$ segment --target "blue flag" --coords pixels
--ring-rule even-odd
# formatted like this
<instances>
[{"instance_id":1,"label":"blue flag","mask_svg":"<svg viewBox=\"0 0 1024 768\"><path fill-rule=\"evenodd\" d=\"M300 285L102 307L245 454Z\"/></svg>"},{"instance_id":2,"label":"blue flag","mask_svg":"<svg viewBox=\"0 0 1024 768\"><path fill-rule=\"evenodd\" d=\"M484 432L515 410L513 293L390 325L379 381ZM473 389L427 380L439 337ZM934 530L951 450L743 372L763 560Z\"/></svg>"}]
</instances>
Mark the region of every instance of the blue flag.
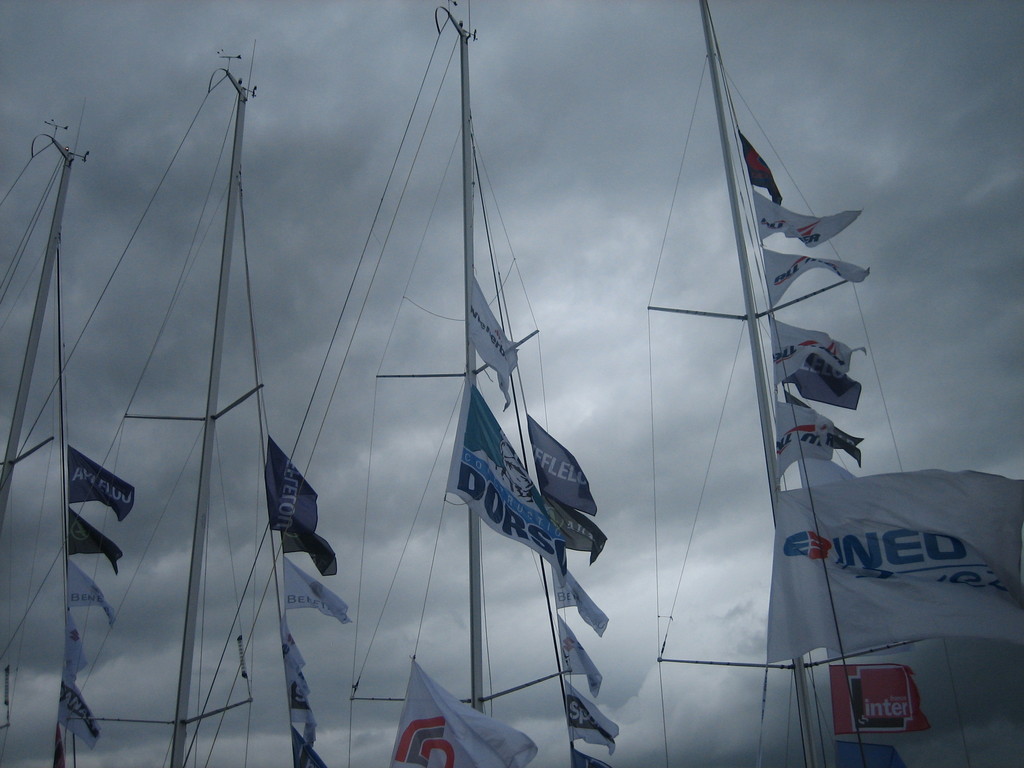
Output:
<instances>
[{"instance_id":1,"label":"blue flag","mask_svg":"<svg viewBox=\"0 0 1024 768\"><path fill-rule=\"evenodd\" d=\"M836 749L836 768L907 768L905 764L894 747L888 745L838 741L835 743Z\"/></svg>"},{"instance_id":2,"label":"blue flag","mask_svg":"<svg viewBox=\"0 0 1024 768\"><path fill-rule=\"evenodd\" d=\"M571 768L611 768L611 766L604 762L580 752L571 746Z\"/></svg>"},{"instance_id":3,"label":"blue flag","mask_svg":"<svg viewBox=\"0 0 1024 768\"><path fill-rule=\"evenodd\" d=\"M134 487L111 473L70 446L67 447L68 474L68 486L69 502L74 503L95 500L99 501L112 509L119 520L123 520L131 510L134 502Z\"/></svg>"},{"instance_id":4,"label":"blue flag","mask_svg":"<svg viewBox=\"0 0 1024 768\"><path fill-rule=\"evenodd\" d=\"M293 750L293 768L326 768L325 764L313 748L298 732L294 727L291 727Z\"/></svg>"},{"instance_id":5,"label":"blue flag","mask_svg":"<svg viewBox=\"0 0 1024 768\"><path fill-rule=\"evenodd\" d=\"M465 390L447 490L460 496L477 515L492 529L529 547L546 559L563 575L566 570L566 539L545 511L544 503L516 451L504 434L477 388L471 385Z\"/></svg>"},{"instance_id":6,"label":"blue flag","mask_svg":"<svg viewBox=\"0 0 1024 768\"><path fill-rule=\"evenodd\" d=\"M337 573L337 562L335 553L327 541L315 532L318 523L317 494L278 445L268 435L267 456L265 468L265 482L270 529L282 532L283 552L307 552L322 575L333 575Z\"/></svg>"},{"instance_id":7,"label":"blue flag","mask_svg":"<svg viewBox=\"0 0 1024 768\"><path fill-rule=\"evenodd\" d=\"M267 456L265 468L265 479L270 526L272 530L285 531L293 528L293 523L299 523L294 529L306 532L315 532L318 522L317 493L305 480L291 461L268 435Z\"/></svg>"},{"instance_id":8,"label":"blue flag","mask_svg":"<svg viewBox=\"0 0 1024 768\"><path fill-rule=\"evenodd\" d=\"M552 498L565 506L592 515L596 514L596 505L590 490L588 481L576 458L540 426L533 418L527 415L528 427L533 449L539 487L542 495L547 498Z\"/></svg>"}]
</instances>

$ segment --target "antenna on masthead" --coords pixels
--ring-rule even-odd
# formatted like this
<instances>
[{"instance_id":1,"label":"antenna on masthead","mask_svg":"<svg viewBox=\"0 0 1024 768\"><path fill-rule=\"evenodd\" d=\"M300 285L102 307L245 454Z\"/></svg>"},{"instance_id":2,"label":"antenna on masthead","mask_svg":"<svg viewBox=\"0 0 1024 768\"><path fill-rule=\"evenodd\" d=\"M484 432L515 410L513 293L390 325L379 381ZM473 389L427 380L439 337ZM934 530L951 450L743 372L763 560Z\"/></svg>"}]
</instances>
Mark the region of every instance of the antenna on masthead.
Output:
<instances>
[{"instance_id":1,"label":"antenna on masthead","mask_svg":"<svg viewBox=\"0 0 1024 768\"><path fill-rule=\"evenodd\" d=\"M70 127L66 125L58 125L53 119L44 121L44 124L51 126L54 130L53 131L53 135L55 138L57 128L66 130Z\"/></svg>"}]
</instances>

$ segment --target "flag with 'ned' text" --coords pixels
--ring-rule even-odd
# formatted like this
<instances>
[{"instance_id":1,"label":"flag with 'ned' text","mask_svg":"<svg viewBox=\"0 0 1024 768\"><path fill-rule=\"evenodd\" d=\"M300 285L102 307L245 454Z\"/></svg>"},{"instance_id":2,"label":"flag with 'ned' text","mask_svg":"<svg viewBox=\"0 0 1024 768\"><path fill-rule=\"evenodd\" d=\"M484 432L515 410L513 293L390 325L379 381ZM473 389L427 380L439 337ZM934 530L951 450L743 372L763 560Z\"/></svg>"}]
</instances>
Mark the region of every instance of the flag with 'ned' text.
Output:
<instances>
[{"instance_id":1,"label":"flag with 'ned' text","mask_svg":"<svg viewBox=\"0 0 1024 768\"><path fill-rule=\"evenodd\" d=\"M813 487L813 505L806 488L779 494L769 610L767 662L796 658L816 648L853 652L894 643L941 637L977 637L1024 643L1024 614L1021 578L1021 529L1024 522L1024 481L975 472L922 471L861 477Z\"/></svg>"}]
</instances>

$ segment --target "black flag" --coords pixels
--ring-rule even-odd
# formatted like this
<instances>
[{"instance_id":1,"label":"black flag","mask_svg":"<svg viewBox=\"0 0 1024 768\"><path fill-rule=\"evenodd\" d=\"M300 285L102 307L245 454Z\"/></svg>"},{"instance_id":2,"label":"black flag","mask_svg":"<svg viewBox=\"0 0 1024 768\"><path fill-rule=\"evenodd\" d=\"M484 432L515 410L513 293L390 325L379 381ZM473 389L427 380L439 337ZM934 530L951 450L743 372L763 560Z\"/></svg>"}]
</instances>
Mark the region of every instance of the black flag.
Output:
<instances>
[{"instance_id":1,"label":"black flag","mask_svg":"<svg viewBox=\"0 0 1024 768\"><path fill-rule=\"evenodd\" d=\"M604 548L607 538L594 521L579 511L561 504L556 500L544 494L543 499L548 516L561 533L565 539L567 549L590 552L590 565L594 562Z\"/></svg>"},{"instance_id":2,"label":"black flag","mask_svg":"<svg viewBox=\"0 0 1024 768\"><path fill-rule=\"evenodd\" d=\"M67 451L68 469L68 486L69 502L74 503L95 500L99 501L112 509L119 520L123 520L131 510L134 502L134 487L68 445Z\"/></svg>"},{"instance_id":3,"label":"black flag","mask_svg":"<svg viewBox=\"0 0 1024 768\"><path fill-rule=\"evenodd\" d=\"M298 524L293 522L292 528L282 532L283 552L306 552L310 556L321 575L335 575L337 571L337 561L335 553L327 541L314 532L302 530Z\"/></svg>"},{"instance_id":4,"label":"black flag","mask_svg":"<svg viewBox=\"0 0 1024 768\"><path fill-rule=\"evenodd\" d=\"M117 561L123 554L119 547L73 511L68 509L69 516L67 540L67 554L84 554L99 553L105 555L110 562L115 572L118 573Z\"/></svg>"}]
</instances>

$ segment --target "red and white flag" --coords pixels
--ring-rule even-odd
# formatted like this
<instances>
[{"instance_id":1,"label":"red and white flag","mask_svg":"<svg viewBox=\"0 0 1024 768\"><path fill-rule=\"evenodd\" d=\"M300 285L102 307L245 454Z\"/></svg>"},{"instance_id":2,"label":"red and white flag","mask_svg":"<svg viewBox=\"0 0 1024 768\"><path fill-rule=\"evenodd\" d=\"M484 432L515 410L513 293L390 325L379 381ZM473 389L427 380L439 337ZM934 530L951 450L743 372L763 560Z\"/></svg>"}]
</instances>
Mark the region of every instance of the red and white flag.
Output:
<instances>
[{"instance_id":1,"label":"red and white flag","mask_svg":"<svg viewBox=\"0 0 1024 768\"><path fill-rule=\"evenodd\" d=\"M524 734L471 708L454 697L425 674L413 660L406 697L393 752L392 768L415 766L422 768L521 768L529 763L537 753L537 746Z\"/></svg>"},{"instance_id":2,"label":"red and white flag","mask_svg":"<svg viewBox=\"0 0 1024 768\"><path fill-rule=\"evenodd\" d=\"M920 709L920 695L912 677L913 670L907 665L889 664L844 664L829 665L834 728L835 734L870 733L891 733L930 729L930 723Z\"/></svg>"},{"instance_id":3,"label":"red and white flag","mask_svg":"<svg viewBox=\"0 0 1024 768\"><path fill-rule=\"evenodd\" d=\"M809 247L815 247L841 232L859 216L862 211L847 211L824 217L811 216L794 213L756 193L753 195L758 223L758 231L762 240L772 234L781 233L788 237L798 239Z\"/></svg>"},{"instance_id":4,"label":"red and white flag","mask_svg":"<svg viewBox=\"0 0 1024 768\"><path fill-rule=\"evenodd\" d=\"M828 269L844 280L851 282L861 282L868 276L869 270L848 262L832 259L825 259L777 252L763 248L764 268L770 305L774 307L797 277L810 269L817 268Z\"/></svg>"},{"instance_id":5,"label":"red and white flag","mask_svg":"<svg viewBox=\"0 0 1024 768\"><path fill-rule=\"evenodd\" d=\"M798 461L809 459L831 460L833 453L833 442L834 426L831 421L810 408L790 403L777 403L775 416L777 469L780 477L791 464Z\"/></svg>"}]
</instances>

